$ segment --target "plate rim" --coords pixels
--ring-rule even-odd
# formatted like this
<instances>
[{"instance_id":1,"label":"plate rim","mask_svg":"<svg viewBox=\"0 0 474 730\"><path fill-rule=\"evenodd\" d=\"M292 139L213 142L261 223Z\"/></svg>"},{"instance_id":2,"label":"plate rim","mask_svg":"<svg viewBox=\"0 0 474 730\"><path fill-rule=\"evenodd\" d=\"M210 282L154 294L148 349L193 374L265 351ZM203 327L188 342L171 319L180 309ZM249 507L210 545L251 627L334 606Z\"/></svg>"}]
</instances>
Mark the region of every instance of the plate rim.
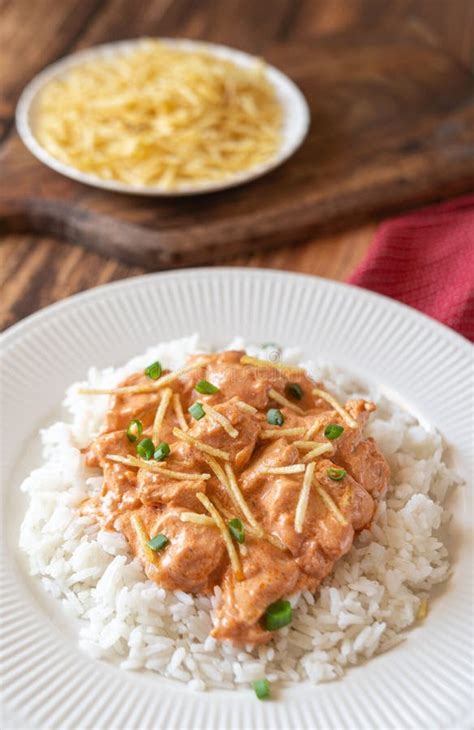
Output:
<instances>
[{"instance_id":1,"label":"plate rim","mask_svg":"<svg viewBox=\"0 0 474 730\"><path fill-rule=\"evenodd\" d=\"M259 57L228 45L187 38L142 36L137 38L125 39L99 44L70 53L40 70L24 87L18 100L15 111L15 122L18 133L24 145L34 157L54 171L68 178L89 186L118 193L140 196L177 198L216 192L242 185L267 174L288 160L301 145L307 136L311 121L311 114L307 100L298 85L286 74L274 65L264 61L268 78L278 96L278 91L285 90L292 95L292 103L296 103L301 127L293 141L286 145L288 138L283 136L281 144L273 157L252 169L238 173L226 180L205 182L195 187L188 186L175 190L169 190L160 186L133 185L114 180L104 180L92 174L84 172L55 158L37 139L31 123L30 114L38 94L47 84L63 71L95 57L105 55L142 44L148 40L156 40L173 47L207 49L212 54L225 57L236 62L240 59L246 62L254 61L258 63ZM281 107L285 112L285 106L281 103Z\"/></svg>"},{"instance_id":2,"label":"plate rim","mask_svg":"<svg viewBox=\"0 0 474 730\"><path fill-rule=\"evenodd\" d=\"M127 288L132 285L153 279L159 279L172 278L176 276L194 276L195 272L220 275L226 273L237 272L254 276L279 276L299 278L303 281L316 281L321 285L356 291L366 298L383 301L385 306L390 306L421 322L432 330L437 330L450 340L453 345L460 348L467 353L474 352L474 345L466 338L445 324L422 312L404 303L379 293L343 281L339 281L311 274L277 269L239 266L203 266L150 272L134 276L130 276L95 286L72 294L49 304L19 320L0 333L0 344L6 341L8 345L11 339L24 327L49 316L51 311L56 312L97 295L102 296L105 290Z\"/></svg>"}]
</instances>

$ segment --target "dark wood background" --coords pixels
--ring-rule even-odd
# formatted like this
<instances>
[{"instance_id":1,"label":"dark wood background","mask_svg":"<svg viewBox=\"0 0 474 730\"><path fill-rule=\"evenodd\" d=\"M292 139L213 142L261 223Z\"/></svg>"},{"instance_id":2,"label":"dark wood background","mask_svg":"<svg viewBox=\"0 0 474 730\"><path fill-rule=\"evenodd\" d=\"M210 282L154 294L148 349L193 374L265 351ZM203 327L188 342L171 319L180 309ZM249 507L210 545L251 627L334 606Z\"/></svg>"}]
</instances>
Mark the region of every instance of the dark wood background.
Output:
<instances>
[{"instance_id":1,"label":"dark wood background","mask_svg":"<svg viewBox=\"0 0 474 730\"><path fill-rule=\"evenodd\" d=\"M474 93L474 3L470 0L153 0L141 3L130 0L3 0L0 4L0 154L18 150L18 160L23 153L13 125L14 108L21 89L40 68L72 51L101 42L143 35L188 36L233 45L253 53L271 56L275 48L288 44L298 48L302 62L307 44L326 44L334 39L336 48L358 37L396 37L401 31L413 33L433 50L432 58L455 70L464 94L471 81ZM117 279L142 273L144 269L123 264L111 258L86 251L73 243L29 235L5 235L0 248L0 276L1 296L0 327L4 328L45 305L81 290ZM312 234L302 244L238 257L224 263L277 268L316 274L343 280L361 259L368 248L378 221L372 218L339 232ZM13 183L8 165L0 169L3 197ZM23 175L24 188L36 186L27 163L22 171L21 163L15 174ZM60 176L49 172L48 186L62 185ZM453 89L439 88L441 106L443 94L448 97ZM432 103L433 88L426 92L427 108ZM453 185L445 194L456 191Z\"/></svg>"}]
</instances>

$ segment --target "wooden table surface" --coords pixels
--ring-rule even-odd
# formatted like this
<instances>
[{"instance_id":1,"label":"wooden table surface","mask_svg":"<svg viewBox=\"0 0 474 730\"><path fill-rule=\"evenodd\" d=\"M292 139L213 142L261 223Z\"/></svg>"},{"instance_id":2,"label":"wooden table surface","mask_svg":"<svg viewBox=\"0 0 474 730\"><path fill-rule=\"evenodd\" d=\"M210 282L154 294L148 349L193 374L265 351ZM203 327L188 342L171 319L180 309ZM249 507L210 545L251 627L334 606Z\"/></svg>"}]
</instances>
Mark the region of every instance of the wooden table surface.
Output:
<instances>
[{"instance_id":1,"label":"wooden table surface","mask_svg":"<svg viewBox=\"0 0 474 730\"><path fill-rule=\"evenodd\" d=\"M149 0L145 4L129 0L62 0L60 4L54 0L2 0L0 4L0 66L2 77L0 97L0 145L4 145L15 134L13 118L16 101L23 87L42 67L75 50L102 42L143 35L184 36L225 43L262 56L274 41L311 41L337 34L384 29L389 32L408 22L432 44L443 49L469 69L474 67L474 3L470 0L375 0L194 0ZM78 246L47 238L18 235L5 237L0 247L0 328L5 328L40 308L77 292L118 279L144 273L140 268L128 266L87 251ZM372 220L359 227L332 234L315 235L300 245L219 262L231 265L266 267L309 273L339 280L345 279L367 251L379 221ZM7 187L9 181L3 177L2 184Z\"/></svg>"}]
</instances>

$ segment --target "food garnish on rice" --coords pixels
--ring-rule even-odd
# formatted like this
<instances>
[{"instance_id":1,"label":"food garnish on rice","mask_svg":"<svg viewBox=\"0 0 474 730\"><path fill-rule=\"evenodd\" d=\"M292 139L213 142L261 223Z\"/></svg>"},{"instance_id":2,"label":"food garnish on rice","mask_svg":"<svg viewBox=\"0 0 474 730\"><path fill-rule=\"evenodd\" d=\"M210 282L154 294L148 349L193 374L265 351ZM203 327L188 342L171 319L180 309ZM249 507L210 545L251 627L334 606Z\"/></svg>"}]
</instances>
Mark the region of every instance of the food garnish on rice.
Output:
<instances>
[{"instance_id":1,"label":"food garnish on rice","mask_svg":"<svg viewBox=\"0 0 474 730\"><path fill-rule=\"evenodd\" d=\"M187 683L191 689L257 687L263 699L272 682L323 681L340 677L346 668L404 640L404 629L426 616L430 589L448 576L448 556L440 526L449 518L443 504L449 489L459 481L445 463L442 439L434 429L425 430L412 415L388 399L374 386L362 386L350 375L331 365L298 362L294 349L279 351L279 361L270 364L266 348L248 347L247 354L208 354L195 336L156 346L118 369L91 370L87 383L71 386L65 402L73 421L58 422L41 432L45 461L21 486L29 495L29 506L21 527L20 544L28 556L30 570L73 616L81 617L79 645L91 655L117 662L126 670L146 669ZM381 467L374 488L370 489L370 462L364 457L375 448L370 439L375 439ZM257 586L255 607L249 599L249 585ZM387 462L390 468L390 482L384 496ZM258 577L271 578L266 593ZM192 559L188 546L198 551L200 562ZM228 349L241 350L245 344L238 340ZM347 417L359 422L353 432ZM359 521L354 506L360 496ZM282 397L296 406L287 409ZM86 457L99 466L86 466Z\"/></svg>"},{"instance_id":2,"label":"food garnish on rice","mask_svg":"<svg viewBox=\"0 0 474 730\"><path fill-rule=\"evenodd\" d=\"M101 470L105 478L102 492L82 504L82 514L93 515L104 528L116 528L124 534L133 553L142 561L146 575L168 590L181 590L194 594L213 593L217 584L222 590L222 601L214 616L213 637L239 645L266 643L274 636L263 621L268 606L301 590L315 591L340 558L350 550L355 534L370 525L378 501L386 491L390 468L373 439L364 438L364 426L375 405L363 399L349 400L344 406L300 369L249 357L242 351L223 351L205 357L193 357L176 378L157 362L134 374L109 391L111 399L100 434L91 443L85 453L87 465ZM164 535L168 541L157 557L149 539L144 550L143 531L149 536ZM180 397L187 429L182 431L178 414L169 406L174 395ZM313 433L310 451L296 445L318 419L318 431ZM181 519L182 511L210 516L214 522ZM237 519L242 526L240 543L230 525ZM130 439L131 424L137 425L141 440ZM97 396L97 389L82 389L83 397ZM246 535L244 521L254 529ZM237 401L253 408L243 410ZM225 509L225 515L218 510L217 503ZM143 529L136 530L137 518Z\"/></svg>"}]
</instances>

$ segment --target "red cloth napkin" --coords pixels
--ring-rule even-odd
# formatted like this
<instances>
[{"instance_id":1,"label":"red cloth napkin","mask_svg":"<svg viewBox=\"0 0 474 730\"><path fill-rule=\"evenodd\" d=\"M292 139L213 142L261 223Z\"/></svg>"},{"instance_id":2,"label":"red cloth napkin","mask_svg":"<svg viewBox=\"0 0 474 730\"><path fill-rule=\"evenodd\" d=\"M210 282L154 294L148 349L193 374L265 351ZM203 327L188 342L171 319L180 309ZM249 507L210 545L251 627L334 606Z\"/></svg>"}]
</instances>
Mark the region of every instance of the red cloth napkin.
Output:
<instances>
[{"instance_id":1,"label":"red cloth napkin","mask_svg":"<svg viewBox=\"0 0 474 730\"><path fill-rule=\"evenodd\" d=\"M474 194L396 218L381 225L365 260L358 266L349 279L349 283L389 296L413 307L449 326L470 340L474 342Z\"/></svg>"}]
</instances>

